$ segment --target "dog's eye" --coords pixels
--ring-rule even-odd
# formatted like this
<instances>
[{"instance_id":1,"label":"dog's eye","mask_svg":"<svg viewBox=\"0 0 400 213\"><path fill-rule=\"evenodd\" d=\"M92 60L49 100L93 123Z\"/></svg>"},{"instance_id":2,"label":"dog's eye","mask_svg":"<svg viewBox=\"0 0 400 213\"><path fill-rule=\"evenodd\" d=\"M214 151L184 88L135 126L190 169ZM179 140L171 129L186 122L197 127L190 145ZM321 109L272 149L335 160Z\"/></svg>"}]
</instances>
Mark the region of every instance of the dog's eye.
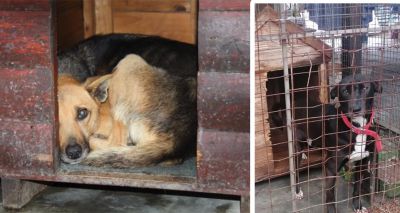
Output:
<instances>
[{"instance_id":1,"label":"dog's eye","mask_svg":"<svg viewBox=\"0 0 400 213\"><path fill-rule=\"evenodd\" d=\"M86 118L88 115L88 110L85 108L78 108L77 113L77 118L78 120L82 120Z\"/></svg>"},{"instance_id":2,"label":"dog's eye","mask_svg":"<svg viewBox=\"0 0 400 213\"><path fill-rule=\"evenodd\" d=\"M349 94L347 89L345 89L344 91L343 89L343 94L346 95L348 95Z\"/></svg>"}]
</instances>

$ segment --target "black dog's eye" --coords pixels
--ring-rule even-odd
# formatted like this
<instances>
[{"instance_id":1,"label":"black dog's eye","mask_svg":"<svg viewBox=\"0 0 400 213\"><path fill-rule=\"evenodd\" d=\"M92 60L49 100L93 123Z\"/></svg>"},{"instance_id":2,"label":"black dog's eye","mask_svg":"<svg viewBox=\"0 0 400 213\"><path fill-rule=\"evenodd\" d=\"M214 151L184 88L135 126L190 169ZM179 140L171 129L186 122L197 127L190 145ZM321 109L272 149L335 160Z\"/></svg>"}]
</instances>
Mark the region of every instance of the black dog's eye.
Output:
<instances>
[{"instance_id":1,"label":"black dog's eye","mask_svg":"<svg viewBox=\"0 0 400 213\"><path fill-rule=\"evenodd\" d=\"M78 120L82 120L86 118L88 115L89 114L87 109L85 108L78 108L77 111L77 118Z\"/></svg>"},{"instance_id":2,"label":"black dog's eye","mask_svg":"<svg viewBox=\"0 0 400 213\"><path fill-rule=\"evenodd\" d=\"M344 91L343 89L343 94L346 95L348 95L349 94L347 89L345 89Z\"/></svg>"}]
</instances>

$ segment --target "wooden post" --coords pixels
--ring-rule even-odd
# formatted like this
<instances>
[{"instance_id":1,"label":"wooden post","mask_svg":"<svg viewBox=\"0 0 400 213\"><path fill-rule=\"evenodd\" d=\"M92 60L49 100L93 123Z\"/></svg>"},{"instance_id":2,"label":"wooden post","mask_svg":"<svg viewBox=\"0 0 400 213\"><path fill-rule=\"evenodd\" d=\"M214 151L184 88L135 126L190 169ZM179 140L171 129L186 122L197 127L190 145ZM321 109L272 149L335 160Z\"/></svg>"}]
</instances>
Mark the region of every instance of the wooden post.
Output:
<instances>
[{"instance_id":1,"label":"wooden post","mask_svg":"<svg viewBox=\"0 0 400 213\"><path fill-rule=\"evenodd\" d=\"M112 33L113 31L112 9L111 1L112 0L96 0L95 3L94 7L95 11L95 34L105 34Z\"/></svg>"},{"instance_id":2,"label":"wooden post","mask_svg":"<svg viewBox=\"0 0 400 213\"><path fill-rule=\"evenodd\" d=\"M33 182L29 181L14 179L1 179L2 190L3 208L17 209L21 208L25 205L37 194L45 189L46 185Z\"/></svg>"},{"instance_id":3,"label":"wooden post","mask_svg":"<svg viewBox=\"0 0 400 213\"><path fill-rule=\"evenodd\" d=\"M240 213L250 213L250 196L248 195L243 195L241 196L240 207Z\"/></svg>"},{"instance_id":4,"label":"wooden post","mask_svg":"<svg viewBox=\"0 0 400 213\"><path fill-rule=\"evenodd\" d=\"M93 36L95 33L95 23L94 16L95 18L94 4L94 0L86 0L84 1L83 2L83 8L84 26L84 37L87 38Z\"/></svg>"}]
</instances>

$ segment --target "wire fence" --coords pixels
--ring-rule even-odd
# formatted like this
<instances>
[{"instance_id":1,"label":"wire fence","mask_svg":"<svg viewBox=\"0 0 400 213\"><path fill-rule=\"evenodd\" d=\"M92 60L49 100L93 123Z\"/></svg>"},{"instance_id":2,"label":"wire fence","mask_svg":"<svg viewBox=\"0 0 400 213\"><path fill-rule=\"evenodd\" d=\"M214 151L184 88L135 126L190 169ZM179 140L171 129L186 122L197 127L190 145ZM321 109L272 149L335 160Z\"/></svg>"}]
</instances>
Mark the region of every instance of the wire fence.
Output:
<instances>
[{"instance_id":1,"label":"wire fence","mask_svg":"<svg viewBox=\"0 0 400 213\"><path fill-rule=\"evenodd\" d=\"M400 59L399 44L400 20L400 4L256 4L255 42L256 126L256 212L352 212L358 209L362 212L400 212L399 200L400 192ZM355 133L352 127L345 128L340 114L344 112L355 126L363 127L369 120L373 120L371 129L378 134L382 142L383 148L380 152L376 151L377 137L368 137L363 133ZM373 99L365 95L360 98L355 97L357 88L365 90L376 89ZM359 113L349 109L361 103L363 111ZM350 93L350 99L343 98L341 93ZM363 76L361 82L356 82L357 76ZM352 157L361 153L361 160ZM342 79L352 79L345 83ZM336 123L332 132L332 122ZM336 109L334 114L329 109ZM368 151L368 157L363 156ZM355 119L362 119L361 123Z\"/></svg>"}]
</instances>

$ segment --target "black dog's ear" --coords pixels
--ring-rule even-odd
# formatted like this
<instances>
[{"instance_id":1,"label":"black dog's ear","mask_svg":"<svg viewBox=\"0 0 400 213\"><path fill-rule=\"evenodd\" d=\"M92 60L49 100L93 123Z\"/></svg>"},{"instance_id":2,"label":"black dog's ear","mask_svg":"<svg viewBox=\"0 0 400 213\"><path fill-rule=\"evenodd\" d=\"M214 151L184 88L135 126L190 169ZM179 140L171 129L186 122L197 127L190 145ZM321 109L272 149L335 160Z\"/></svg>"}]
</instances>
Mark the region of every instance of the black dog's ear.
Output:
<instances>
[{"instance_id":1,"label":"black dog's ear","mask_svg":"<svg viewBox=\"0 0 400 213\"><path fill-rule=\"evenodd\" d=\"M338 86L335 86L330 92L331 99L333 99L337 97L338 97L338 92L339 94L338 89L339 89Z\"/></svg>"},{"instance_id":2,"label":"black dog's ear","mask_svg":"<svg viewBox=\"0 0 400 213\"><path fill-rule=\"evenodd\" d=\"M374 92L381 93L382 93L382 87L378 81L374 81L372 82L371 83L373 87L374 91Z\"/></svg>"}]
</instances>

